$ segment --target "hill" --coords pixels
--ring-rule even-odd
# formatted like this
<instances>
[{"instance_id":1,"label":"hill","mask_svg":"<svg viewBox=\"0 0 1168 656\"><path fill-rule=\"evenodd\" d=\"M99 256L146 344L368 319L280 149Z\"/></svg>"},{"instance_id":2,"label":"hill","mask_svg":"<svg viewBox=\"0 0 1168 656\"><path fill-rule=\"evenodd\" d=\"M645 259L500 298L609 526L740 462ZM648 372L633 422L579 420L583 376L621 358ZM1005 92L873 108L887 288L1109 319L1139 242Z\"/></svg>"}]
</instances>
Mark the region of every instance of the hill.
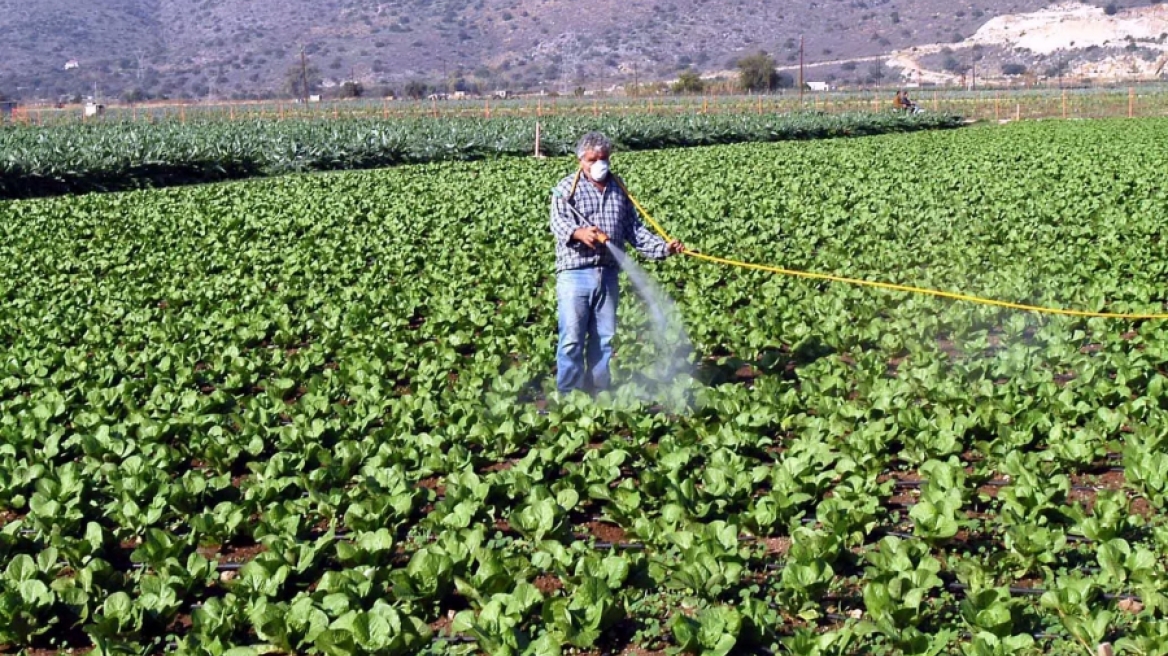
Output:
<instances>
[{"instance_id":1,"label":"hill","mask_svg":"<svg viewBox=\"0 0 1168 656\"><path fill-rule=\"evenodd\" d=\"M147 96L237 98L289 95L289 81L299 68L302 47L314 79L327 88L352 79L378 91L400 91L409 81L463 88L568 91L579 85L602 87L670 78L689 66L708 73L732 68L735 58L765 49L783 66L797 63L800 34L805 37L805 56L817 75L840 84L861 84L898 79L902 69L921 68L951 81L965 65L989 54L1032 71L1049 69L1054 56L1068 69L1077 57L1102 59L1118 50L1154 64L1164 52L1162 33L1108 45L1069 45L1055 55L1032 47L1018 52L1010 40L1032 38L1002 29L1003 18L1050 10L1044 0L982 0L973 4L955 0L801 0L779 3L756 0L662 0L640 3L594 0L586 6L566 0L228 0L105 0L95 3L54 0L21 3L5 0L0 16L0 32L16 36L0 42L0 93L28 99L98 93L109 98L136 91ZM1075 5L1086 23L1160 9L1139 1L1128 7Z\"/></svg>"}]
</instances>

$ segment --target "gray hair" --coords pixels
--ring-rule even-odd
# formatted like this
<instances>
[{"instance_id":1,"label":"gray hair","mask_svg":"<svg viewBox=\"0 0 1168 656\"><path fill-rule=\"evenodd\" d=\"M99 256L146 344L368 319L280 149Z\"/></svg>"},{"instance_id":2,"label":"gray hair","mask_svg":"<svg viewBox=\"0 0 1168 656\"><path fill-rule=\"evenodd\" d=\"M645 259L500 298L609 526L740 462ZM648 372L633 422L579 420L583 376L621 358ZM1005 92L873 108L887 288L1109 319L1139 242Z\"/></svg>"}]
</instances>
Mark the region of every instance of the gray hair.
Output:
<instances>
[{"instance_id":1,"label":"gray hair","mask_svg":"<svg viewBox=\"0 0 1168 656\"><path fill-rule=\"evenodd\" d=\"M611 140L602 133L597 131L591 131L581 137L576 146L576 154L578 159L582 159L587 152L599 150L607 153L611 153L613 149L613 144Z\"/></svg>"}]
</instances>

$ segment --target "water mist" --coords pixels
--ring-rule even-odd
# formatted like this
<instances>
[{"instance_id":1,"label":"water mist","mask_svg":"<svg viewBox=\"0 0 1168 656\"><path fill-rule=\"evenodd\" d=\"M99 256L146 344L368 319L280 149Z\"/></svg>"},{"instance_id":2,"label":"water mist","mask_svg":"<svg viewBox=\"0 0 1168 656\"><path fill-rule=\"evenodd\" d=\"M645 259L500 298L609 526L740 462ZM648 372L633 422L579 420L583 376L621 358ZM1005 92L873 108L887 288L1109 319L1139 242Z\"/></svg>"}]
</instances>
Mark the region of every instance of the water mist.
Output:
<instances>
[{"instance_id":1,"label":"water mist","mask_svg":"<svg viewBox=\"0 0 1168 656\"><path fill-rule=\"evenodd\" d=\"M666 293L655 283L641 267L621 249L610 242L604 243L622 269L628 276L635 290L647 307L652 325L652 337L658 352L654 369L646 382L648 392L652 400L675 412L679 412L688 407L688 402L684 400L684 387L693 373L689 358L693 348L675 305Z\"/></svg>"}]
</instances>

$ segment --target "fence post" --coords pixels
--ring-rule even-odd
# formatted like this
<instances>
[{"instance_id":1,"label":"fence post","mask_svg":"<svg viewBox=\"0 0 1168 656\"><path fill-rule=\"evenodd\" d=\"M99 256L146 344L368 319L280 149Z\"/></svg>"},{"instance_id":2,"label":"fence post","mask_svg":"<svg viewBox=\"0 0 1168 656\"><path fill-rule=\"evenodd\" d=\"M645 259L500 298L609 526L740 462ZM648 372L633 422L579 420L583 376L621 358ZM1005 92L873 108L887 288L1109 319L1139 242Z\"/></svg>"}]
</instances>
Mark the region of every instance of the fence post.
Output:
<instances>
[{"instance_id":1,"label":"fence post","mask_svg":"<svg viewBox=\"0 0 1168 656\"><path fill-rule=\"evenodd\" d=\"M1020 103L1016 103L1015 116L1015 121L1019 121L1020 119Z\"/></svg>"},{"instance_id":2,"label":"fence post","mask_svg":"<svg viewBox=\"0 0 1168 656\"><path fill-rule=\"evenodd\" d=\"M489 119L491 116L490 109L489 98L485 99L484 114L485 118Z\"/></svg>"},{"instance_id":3,"label":"fence post","mask_svg":"<svg viewBox=\"0 0 1168 656\"><path fill-rule=\"evenodd\" d=\"M1067 94L1065 88L1062 92L1062 117L1064 120L1068 118L1067 105Z\"/></svg>"},{"instance_id":4,"label":"fence post","mask_svg":"<svg viewBox=\"0 0 1168 656\"><path fill-rule=\"evenodd\" d=\"M541 124L537 121L536 125L535 136L535 141L534 154L535 158L540 159L544 158L541 152Z\"/></svg>"},{"instance_id":5,"label":"fence post","mask_svg":"<svg viewBox=\"0 0 1168 656\"><path fill-rule=\"evenodd\" d=\"M996 121L1000 120L1000 98L998 94L995 94L994 106L994 110L995 120Z\"/></svg>"},{"instance_id":6,"label":"fence post","mask_svg":"<svg viewBox=\"0 0 1168 656\"><path fill-rule=\"evenodd\" d=\"M185 124L186 120L185 115L185 103L184 105L180 105L180 123ZM281 112L282 114L282 110L281 108Z\"/></svg>"},{"instance_id":7,"label":"fence post","mask_svg":"<svg viewBox=\"0 0 1168 656\"><path fill-rule=\"evenodd\" d=\"M1134 118L1135 102L1135 94L1134 87L1129 87L1128 102L1128 118Z\"/></svg>"}]
</instances>

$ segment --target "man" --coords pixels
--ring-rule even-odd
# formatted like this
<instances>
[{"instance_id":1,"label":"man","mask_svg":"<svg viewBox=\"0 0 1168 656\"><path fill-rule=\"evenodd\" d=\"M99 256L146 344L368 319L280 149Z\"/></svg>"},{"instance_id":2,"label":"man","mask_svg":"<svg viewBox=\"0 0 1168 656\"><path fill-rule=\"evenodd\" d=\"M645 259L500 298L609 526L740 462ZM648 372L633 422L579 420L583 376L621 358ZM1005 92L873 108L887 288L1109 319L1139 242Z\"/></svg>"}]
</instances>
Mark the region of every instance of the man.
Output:
<instances>
[{"instance_id":1,"label":"man","mask_svg":"<svg viewBox=\"0 0 1168 656\"><path fill-rule=\"evenodd\" d=\"M894 100L894 110L903 111L910 114L917 113L917 106L910 98L908 93L904 90L898 91Z\"/></svg>"},{"instance_id":2,"label":"man","mask_svg":"<svg viewBox=\"0 0 1168 656\"><path fill-rule=\"evenodd\" d=\"M685 250L679 241L667 243L643 226L621 183L609 171L609 160L613 147L610 140L597 131L582 136L576 147L579 169L558 182L552 198L550 227L555 240L559 337L557 352L557 388L562 392L580 389L593 392L609 388L611 381L609 368L616 325L618 294L618 263L608 248L623 249L626 242L649 259L660 260Z\"/></svg>"},{"instance_id":3,"label":"man","mask_svg":"<svg viewBox=\"0 0 1168 656\"><path fill-rule=\"evenodd\" d=\"M895 111L903 111L907 109L906 95L904 90L898 90L895 95L893 103Z\"/></svg>"}]
</instances>

